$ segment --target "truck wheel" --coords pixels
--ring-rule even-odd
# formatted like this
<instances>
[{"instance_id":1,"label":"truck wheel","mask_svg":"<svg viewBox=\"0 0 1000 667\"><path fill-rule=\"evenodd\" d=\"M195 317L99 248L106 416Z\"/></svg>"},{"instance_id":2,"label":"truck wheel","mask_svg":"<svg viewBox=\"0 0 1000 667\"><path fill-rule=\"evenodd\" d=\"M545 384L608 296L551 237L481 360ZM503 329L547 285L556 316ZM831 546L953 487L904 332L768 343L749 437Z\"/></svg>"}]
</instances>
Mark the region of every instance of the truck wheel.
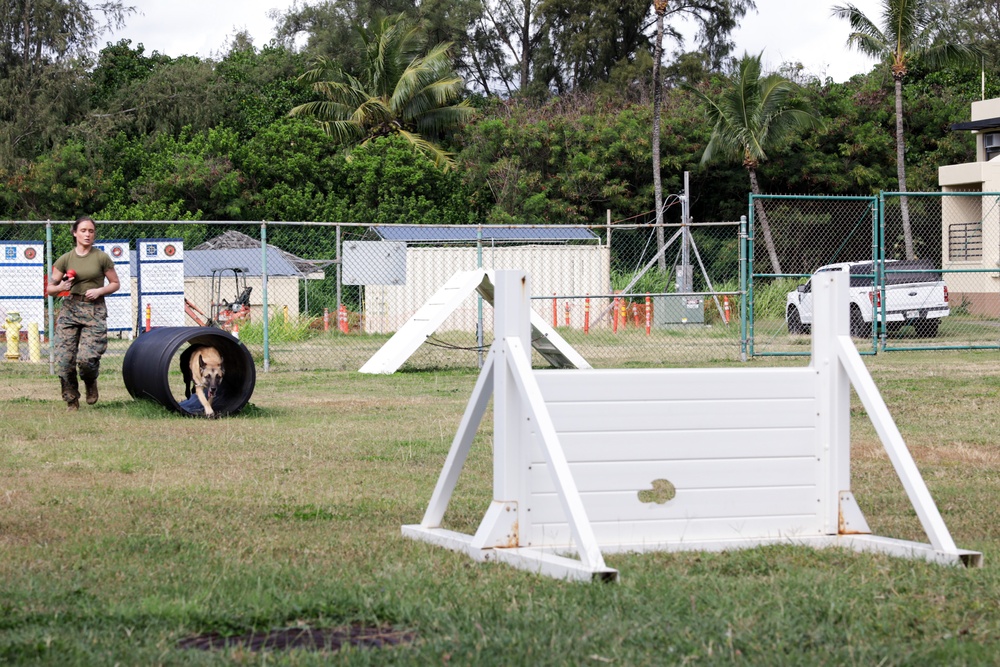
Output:
<instances>
[{"instance_id":1,"label":"truck wheel","mask_svg":"<svg viewBox=\"0 0 1000 667\"><path fill-rule=\"evenodd\" d=\"M802 323L798 310L793 306L788 309L787 320L788 333L791 335L800 335L806 333L806 329Z\"/></svg>"},{"instance_id":2,"label":"truck wheel","mask_svg":"<svg viewBox=\"0 0 1000 667\"><path fill-rule=\"evenodd\" d=\"M938 333L939 323L939 319L923 319L925 320L920 320L915 323L915 329L918 336L925 338L932 338L937 337Z\"/></svg>"},{"instance_id":3,"label":"truck wheel","mask_svg":"<svg viewBox=\"0 0 1000 667\"><path fill-rule=\"evenodd\" d=\"M865 322L859 308L852 306L850 313L850 333L852 337L859 338L871 338L872 333L871 324Z\"/></svg>"}]
</instances>

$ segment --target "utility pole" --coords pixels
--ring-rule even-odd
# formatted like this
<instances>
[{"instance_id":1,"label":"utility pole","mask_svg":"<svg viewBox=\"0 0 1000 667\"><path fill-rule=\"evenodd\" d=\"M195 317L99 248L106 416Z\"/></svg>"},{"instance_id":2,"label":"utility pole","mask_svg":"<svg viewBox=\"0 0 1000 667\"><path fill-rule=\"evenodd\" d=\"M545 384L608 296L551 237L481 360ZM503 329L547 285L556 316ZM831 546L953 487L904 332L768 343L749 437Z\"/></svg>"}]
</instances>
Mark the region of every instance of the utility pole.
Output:
<instances>
[{"instance_id":1,"label":"utility pole","mask_svg":"<svg viewBox=\"0 0 1000 667\"><path fill-rule=\"evenodd\" d=\"M682 209L681 220L682 229L681 240L681 266L680 275L677 281L678 290L683 293L693 292L693 270L691 264L690 250L692 242L690 228L690 199L689 172L684 171L684 192L681 198Z\"/></svg>"}]
</instances>

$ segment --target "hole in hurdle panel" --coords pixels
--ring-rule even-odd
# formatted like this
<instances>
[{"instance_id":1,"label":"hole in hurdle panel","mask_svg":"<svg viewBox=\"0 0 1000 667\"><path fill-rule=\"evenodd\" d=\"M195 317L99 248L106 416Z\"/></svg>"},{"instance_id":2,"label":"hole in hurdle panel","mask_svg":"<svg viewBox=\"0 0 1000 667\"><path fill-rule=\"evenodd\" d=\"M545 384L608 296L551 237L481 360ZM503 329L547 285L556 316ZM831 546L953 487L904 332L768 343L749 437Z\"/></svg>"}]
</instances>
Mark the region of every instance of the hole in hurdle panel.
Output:
<instances>
[{"instance_id":1,"label":"hole in hurdle panel","mask_svg":"<svg viewBox=\"0 0 1000 667\"><path fill-rule=\"evenodd\" d=\"M652 489L639 490L638 495L639 501L645 504L665 504L671 500L676 496L676 488L669 480L663 479L656 479L651 482Z\"/></svg>"}]
</instances>

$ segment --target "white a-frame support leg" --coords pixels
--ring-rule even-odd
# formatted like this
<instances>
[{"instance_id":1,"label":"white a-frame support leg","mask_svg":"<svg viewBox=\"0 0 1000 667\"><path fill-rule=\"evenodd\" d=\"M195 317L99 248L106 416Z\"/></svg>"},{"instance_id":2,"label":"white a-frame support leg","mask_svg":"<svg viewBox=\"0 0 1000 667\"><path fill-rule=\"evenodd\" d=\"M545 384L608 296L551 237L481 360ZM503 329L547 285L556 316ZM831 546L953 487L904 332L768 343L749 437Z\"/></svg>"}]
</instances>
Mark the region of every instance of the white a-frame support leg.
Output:
<instances>
[{"instance_id":1,"label":"white a-frame support leg","mask_svg":"<svg viewBox=\"0 0 1000 667\"><path fill-rule=\"evenodd\" d=\"M522 271L499 271L496 275L496 303L495 338L464 414L426 512L420 526L403 526L403 534L463 551L481 560L500 560L522 568L570 578L616 578L617 571L607 568L531 368L529 282ZM441 528L441 522L491 396L494 400L493 475L493 499L475 535L471 537ZM576 544L579 560L527 548L522 544L521 527L527 525L527 512L521 499L528 497L528 471L532 442L538 443L545 456Z\"/></svg>"}]
</instances>

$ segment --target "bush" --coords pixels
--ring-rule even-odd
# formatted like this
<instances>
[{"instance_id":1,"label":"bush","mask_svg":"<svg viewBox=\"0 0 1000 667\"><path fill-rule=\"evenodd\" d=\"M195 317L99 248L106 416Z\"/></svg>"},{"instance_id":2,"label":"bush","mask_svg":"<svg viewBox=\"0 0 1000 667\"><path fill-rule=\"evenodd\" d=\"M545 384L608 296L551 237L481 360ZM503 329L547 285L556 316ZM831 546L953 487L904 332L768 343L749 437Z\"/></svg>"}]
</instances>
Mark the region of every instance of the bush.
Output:
<instances>
[{"instance_id":1,"label":"bush","mask_svg":"<svg viewBox=\"0 0 1000 667\"><path fill-rule=\"evenodd\" d=\"M306 316L300 316L296 318L290 318L286 321L282 315L271 317L268 323L268 335L269 343L300 342L316 336L322 329L313 327L318 318ZM239 339L246 344L263 344L264 332L263 322L252 322L239 325Z\"/></svg>"}]
</instances>

